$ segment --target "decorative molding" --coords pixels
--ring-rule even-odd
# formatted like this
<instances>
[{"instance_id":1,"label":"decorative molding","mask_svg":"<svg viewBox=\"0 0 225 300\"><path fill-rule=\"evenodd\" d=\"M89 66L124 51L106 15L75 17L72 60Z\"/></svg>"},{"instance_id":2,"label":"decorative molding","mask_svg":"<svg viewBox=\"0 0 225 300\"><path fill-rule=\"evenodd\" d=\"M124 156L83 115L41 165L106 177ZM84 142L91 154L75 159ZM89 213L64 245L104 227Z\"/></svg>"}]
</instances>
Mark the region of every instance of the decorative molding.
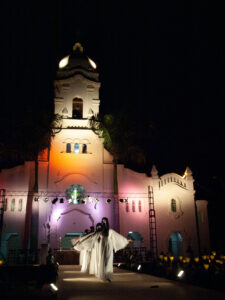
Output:
<instances>
[{"instance_id":1,"label":"decorative molding","mask_svg":"<svg viewBox=\"0 0 225 300\"><path fill-rule=\"evenodd\" d=\"M97 182L90 179L90 177L84 174L80 173L70 173L66 174L59 179L53 182L56 184L62 181L67 177L73 175L80 175L85 177L91 182L95 184L99 184Z\"/></svg>"}]
</instances>

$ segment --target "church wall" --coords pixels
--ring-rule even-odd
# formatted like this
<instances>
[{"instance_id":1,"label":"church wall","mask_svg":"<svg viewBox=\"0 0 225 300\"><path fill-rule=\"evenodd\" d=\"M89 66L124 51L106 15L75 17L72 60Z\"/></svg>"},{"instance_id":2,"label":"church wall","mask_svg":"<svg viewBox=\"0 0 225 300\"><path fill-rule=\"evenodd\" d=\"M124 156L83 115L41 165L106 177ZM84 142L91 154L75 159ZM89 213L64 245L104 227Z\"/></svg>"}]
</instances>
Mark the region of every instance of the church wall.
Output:
<instances>
[{"instance_id":1,"label":"church wall","mask_svg":"<svg viewBox=\"0 0 225 300\"><path fill-rule=\"evenodd\" d=\"M4 237L6 233L18 233L21 241L22 241L24 234L25 219L27 199L28 192L33 188L34 182L34 162L25 162L24 165L20 165L13 168L2 170L0 176L1 188L3 188L7 191L5 196L7 205L6 206L6 210L4 211L2 236Z\"/></svg>"},{"instance_id":2,"label":"church wall","mask_svg":"<svg viewBox=\"0 0 225 300\"><path fill-rule=\"evenodd\" d=\"M7 192L11 192L16 191L14 192L23 191L28 191L31 180L34 182L34 178L32 179L34 175L34 171L33 167L34 163L32 162L25 162L24 165L20 165L13 168L7 169L2 170L0 173L0 179L1 185Z\"/></svg>"},{"instance_id":3,"label":"church wall","mask_svg":"<svg viewBox=\"0 0 225 300\"><path fill-rule=\"evenodd\" d=\"M186 251L190 245L196 256L198 251L197 246L197 238L196 223L195 214L194 197L194 193L193 189L185 189L178 185L177 182L170 182L163 186L159 187L160 180L154 180L153 186L154 186L155 209L156 213L157 232L158 244L158 248L159 252L163 251L164 253L168 253L169 247L169 239L172 233L179 232L183 239L181 253L186 256ZM176 202L176 212L172 211L171 206L171 201L173 198Z\"/></svg>"},{"instance_id":4,"label":"church wall","mask_svg":"<svg viewBox=\"0 0 225 300\"><path fill-rule=\"evenodd\" d=\"M109 219L109 223L112 224L112 204L107 204L105 196L100 195L98 198L99 202L95 202L95 197L91 197L92 201L87 200L86 204L69 204L65 199L63 204L58 201L56 204L52 204L50 200L47 204L43 201L39 201L39 244L48 243L50 237L50 243L52 248L59 248L60 238L64 237L66 233L73 232L84 232L85 229L89 229L91 225L95 227L97 223L101 221L103 217L107 217Z\"/></svg>"},{"instance_id":5,"label":"church wall","mask_svg":"<svg viewBox=\"0 0 225 300\"><path fill-rule=\"evenodd\" d=\"M46 192L48 188L48 184L49 178L48 179L49 166L49 162L45 162L39 161L38 172L38 185L39 191L44 191Z\"/></svg>"},{"instance_id":6,"label":"church wall","mask_svg":"<svg viewBox=\"0 0 225 300\"><path fill-rule=\"evenodd\" d=\"M103 176L104 188L104 192L108 193L113 194L113 187L114 189L113 182L114 178L113 177L113 165L111 164L104 164L104 172L103 170L104 174Z\"/></svg>"},{"instance_id":7,"label":"church wall","mask_svg":"<svg viewBox=\"0 0 225 300\"><path fill-rule=\"evenodd\" d=\"M199 228L200 246L200 250L202 253L206 253L207 250L209 250L210 246L209 231L208 216L207 208L208 202L205 200L197 200L196 202L197 208L198 220Z\"/></svg>"},{"instance_id":8,"label":"church wall","mask_svg":"<svg viewBox=\"0 0 225 300\"><path fill-rule=\"evenodd\" d=\"M103 148L102 140L90 130L68 129L64 129L53 139L50 153L49 172L48 187L47 194L51 195L48 203L44 203L43 199L40 199L39 214L39 244L48 242L48 234L50 231L50 241L52 249L59 247L59 238L64 236L68 232L83 232L91 226L95 226L97 222L101 222L102 217L108 217L111 225L113 221L112 201L108 205L105 201L109 198L112 200L113 172L112 164L104 165ZM80 184L85 188L87 197L89 195L91 198L87 200L86 204L69 204L65 197L65 190L72 184ZM69 153L65 152L67 142L72 144L84 140L88 141L87 147L88 153L83 154ZM45 182L45 176L41 174L47 173L47 165L43 163L40 169L41 181ZM58 202L52 205L51 201L58 196ZM62 196L64 204L59 201ZM100 202L95 202L96 197Z\"/></svg>"},{"instance_id":9,"label":"church wall","mask_svg":"<svg viewBox=\"0 0 225 300\"><path fill-rule=\"evenodd\" d=\"M86 190L92 192L103 191L103 145L96 135L90 130L83 130L63 129L56 137L53 141L50 155L49 186L49 190L64 191L72 184L82 184ZM82 153L78 154L74 153L66 153L66 143L71 143L72 150L73 152L74 143L79 143L80 145L85 142L87 145L87 153Z\"/></svg>"},{"instance_id":10,"label":"church wall","mask_svg":"<svg viewBox=\"0 0 225 300\"><path fill-rule=\"evenodd\" d=\"M123 167L123 165L119 165L118 168L119 195L119 199L128 199L128 204L124 203L120 203L119 207L120 211L120 228L121 232L125 237L131 231L140 233L144 240L143 246L149 249L149 236L148 201L148 186L150 183L150 178L146 174L140 173L135 172L129 169Z\"/></svg>"},{"instance_id":11,"label":"church wall","mask_svg":"<svg viewBox=\"0 0 225 300\"><path fill-rule=\"evenodd\" d=\"M18 233L22 240L23 236L24 224L26 209L26 202L27 198L23 196L6 196L7 202L7 209L4 213L3 226L3 234L5 233L14 232ZM14 198L15 200L15 207L14 211L11 211L11 203ZM19 200L22 199L22 209L23 210L19 211Z\"/></svg>"}]
</instances>

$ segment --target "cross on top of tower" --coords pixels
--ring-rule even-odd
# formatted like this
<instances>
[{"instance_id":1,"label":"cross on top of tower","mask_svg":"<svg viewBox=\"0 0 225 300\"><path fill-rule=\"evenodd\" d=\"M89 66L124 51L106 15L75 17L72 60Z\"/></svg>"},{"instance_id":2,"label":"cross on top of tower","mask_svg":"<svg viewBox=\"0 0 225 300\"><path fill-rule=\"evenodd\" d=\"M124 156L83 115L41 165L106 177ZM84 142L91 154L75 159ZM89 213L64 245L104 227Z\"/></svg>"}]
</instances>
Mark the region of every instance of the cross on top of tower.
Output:
<instances>
[{"instance_id":1,"label":"cross on top of tower","mask_svg":"<svg viewBox=\"0 0 225 300\"><path fill-rule=\"evenodd\" d=\"M78 49L82 54L83 52L83 46L78 42L76 42L73 46L73 51L77 51Z\"/></svg>"}]
</instances>

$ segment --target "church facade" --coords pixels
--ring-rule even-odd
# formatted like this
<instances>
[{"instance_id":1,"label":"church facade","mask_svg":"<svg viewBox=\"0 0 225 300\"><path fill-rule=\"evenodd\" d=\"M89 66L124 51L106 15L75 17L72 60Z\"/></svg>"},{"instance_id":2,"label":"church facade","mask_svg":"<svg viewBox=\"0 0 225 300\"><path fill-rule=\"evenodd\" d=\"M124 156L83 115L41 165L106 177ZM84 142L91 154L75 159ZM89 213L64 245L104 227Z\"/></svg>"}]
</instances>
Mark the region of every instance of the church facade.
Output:
<instances>
[{"instance_id":1,"label":"church facade","mask_svg":"<svg viewBox=\"0 0 225 300\"><path fill-rule=\"evenodd\" d=\"M85 55L81 44L75 43L72 54L61 60L57 74L55 98L55 113L62 115L62 127L52 140L50 150L45 150L39 157L38 180L39 190L35 195L32 191L34 183L34 162L26 162L22 165L9 169L1 170L0 177L1 190L4 194L6 204L4 208L1 245L2 251L6 256L9 249L27 247L32 235L36 240L36 247L40 248L42 244L49 244L52 249L67 249L71 248L70 239L80 235L91 226L95 226L103 217L107 217L111 226L117 230L123 235L132 237L136 245L144 247L148 250L167 253L170 251L176 258L180 255L185 256L190 248L196 256L199 246L201 251L209 250L209 238L207 204L207 200L195 200L194 180L191 171L188 166L183 176L173 173L159 176L155 165L151 171L151 178L143 173L134 172L120 164L117 170L119 194L116 198L113 191L113 163L111 154L103 148L103 140L91 130L88 119L99 112L100 101L99 96L100 83L96 65L90 58ZM142 237L135 241L135 236Z\"/></svg>"}]
</instances>

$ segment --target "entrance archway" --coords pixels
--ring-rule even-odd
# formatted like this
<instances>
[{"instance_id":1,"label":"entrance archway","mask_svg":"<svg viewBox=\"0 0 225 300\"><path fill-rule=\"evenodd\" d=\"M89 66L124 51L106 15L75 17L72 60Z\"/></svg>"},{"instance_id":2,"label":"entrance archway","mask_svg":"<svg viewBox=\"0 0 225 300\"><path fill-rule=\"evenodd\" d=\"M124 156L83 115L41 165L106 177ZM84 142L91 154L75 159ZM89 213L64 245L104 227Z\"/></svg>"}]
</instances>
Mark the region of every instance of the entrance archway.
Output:
<instances>
[{"instance_id":1,"label":"entrance archway","mask_svg":"<svg viewBox=\"0 0 225 300\"><path fill-rule=\"evenodd\" d=\"M179 256L182 255L182 245L183 239L180 233L178 232L173 232L175 233L171 234L169 241L169 249L172 254L173 255L175 260L178 260Z\"/></svg>"},{"instance_id":2,"label":"entrance archway","mask_svg":"<svg viewBox=\"0 0 225 300\"><path fill-rule=\"evenodd\" d=\"M7 232L9 233L4 233L2 237L2 242L1 249L3 256L7 259L8 259L10 254L13 254L10 252L14 252L16 253L17 250L21 249L21 240L19 234L16 232ZM17 257L15 255L13 256Z\"/></svg>"}]
</instances>

